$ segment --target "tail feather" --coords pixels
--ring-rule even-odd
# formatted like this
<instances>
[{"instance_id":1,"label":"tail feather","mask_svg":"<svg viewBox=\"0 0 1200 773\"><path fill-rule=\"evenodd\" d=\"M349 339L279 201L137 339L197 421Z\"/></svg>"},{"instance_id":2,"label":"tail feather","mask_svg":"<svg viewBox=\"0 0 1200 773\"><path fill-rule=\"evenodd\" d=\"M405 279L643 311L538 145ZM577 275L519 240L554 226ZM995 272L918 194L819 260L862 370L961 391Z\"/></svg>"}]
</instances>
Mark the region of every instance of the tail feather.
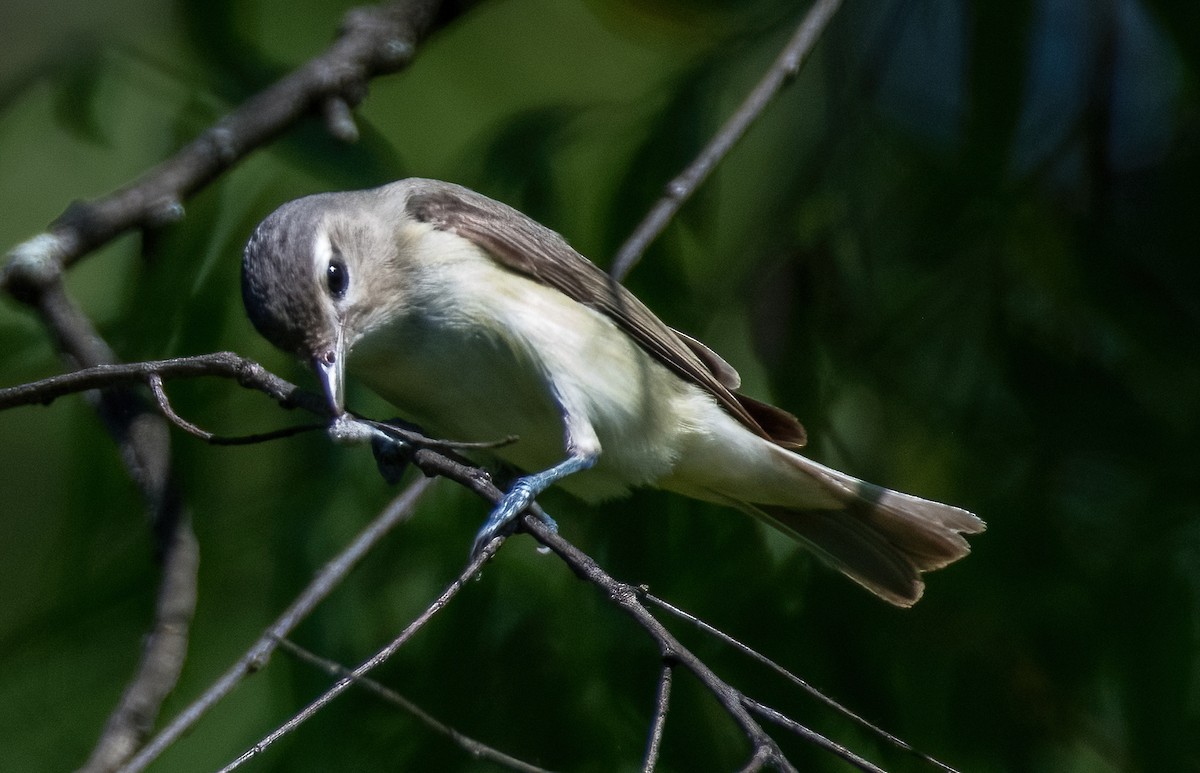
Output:
<instances>
[{"instance_id":1,"label":"tail feather","mask_svg":"<svg viewBox=\"0 0 1200 773\"><path fill-rule=\"evenodd\" d=\"M670 474L655 481L655 485L698 499L730 505L759 518L806 545L822 559L886 601L901 606L911 606L921 597L924 587L921 573L944 567L970 553L965 536L984 531L985 523L965 510L875 486L821 464L747 430L712 403L704 432L693 432ZM764 426L775 426L770 418L763 418Z\"/></svg>"},{"instance_id":2,"label":"tail feather","mask_svg":"<svg viewBox=\"0 0 1200 773\"><path fill-rule=\"evenodd\" d=\"M845 505L844 509L801 509L778 505L743 504L743 508L804 543L829 564L890 603L907 608L919 600L925 587L920 573L941 568L967 555L971 549L963 535L983 532L985 523L965 510L872 485L805 459L809 473L824 481Z\"/></svg>"},{"instance_id":3,"label":"tail feather","mask_svg":"<svg viewBox=\"0 0 1200 773\"><path fill-rule=\"evenodd\" d=\"M847 517L845 511L788 511L778 507L754 508L750 506L749 511L807 546L810 551L876 595L893 604L905 607L910 606L921 597L924 584L916 567L877 533L861 522Z\"/></svg>"}]
</instances>

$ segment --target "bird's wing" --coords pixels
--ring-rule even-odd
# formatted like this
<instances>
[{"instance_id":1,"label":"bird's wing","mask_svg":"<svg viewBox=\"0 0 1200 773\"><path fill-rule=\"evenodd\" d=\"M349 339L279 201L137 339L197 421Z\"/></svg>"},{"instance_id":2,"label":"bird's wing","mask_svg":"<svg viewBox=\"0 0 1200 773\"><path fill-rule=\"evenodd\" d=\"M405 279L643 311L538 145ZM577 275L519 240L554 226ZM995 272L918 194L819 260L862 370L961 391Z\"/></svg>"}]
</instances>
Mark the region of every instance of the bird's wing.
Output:
<instances>
[{"instance_id":1,"label":"bird's wing","mask_svg":"<svg viewBox=\"0 0 1200 773\"><path fill-rule=\"evenodd\" d=\"M781 409L734 392L741 381L735 369L705 345L668 327L631 293L571 247L561 236L512 208L460 186L433 181L414 181L414 188L407 199L408 214L441 230L452 232L476 244L506 268L558 290L574 300L605 314L646 351L675 373L709 392L728 413L755 433L786 448L799 448L807 441L804 428L794 416Z\"/></svg>"}]
</instances>

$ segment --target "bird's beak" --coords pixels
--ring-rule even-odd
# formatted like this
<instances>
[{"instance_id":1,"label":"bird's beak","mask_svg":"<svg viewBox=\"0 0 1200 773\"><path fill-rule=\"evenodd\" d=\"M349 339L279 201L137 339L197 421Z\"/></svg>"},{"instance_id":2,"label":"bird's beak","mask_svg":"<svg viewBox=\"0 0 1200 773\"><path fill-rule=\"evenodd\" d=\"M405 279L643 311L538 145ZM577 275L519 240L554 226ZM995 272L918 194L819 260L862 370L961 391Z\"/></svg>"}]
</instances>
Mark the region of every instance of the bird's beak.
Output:
<instances>
[{"instance_id":1,"label":"bird's beak","mask_svg":"<svg viewBox=\"0 0 1200 773\"><path fill-rule=\"evenodd\" d=\"M312 364L334 416L341 416L344 412L344 368L345 354L344 339L340 329L333 346L314 357Z\"/></svg>"}]
</instances>

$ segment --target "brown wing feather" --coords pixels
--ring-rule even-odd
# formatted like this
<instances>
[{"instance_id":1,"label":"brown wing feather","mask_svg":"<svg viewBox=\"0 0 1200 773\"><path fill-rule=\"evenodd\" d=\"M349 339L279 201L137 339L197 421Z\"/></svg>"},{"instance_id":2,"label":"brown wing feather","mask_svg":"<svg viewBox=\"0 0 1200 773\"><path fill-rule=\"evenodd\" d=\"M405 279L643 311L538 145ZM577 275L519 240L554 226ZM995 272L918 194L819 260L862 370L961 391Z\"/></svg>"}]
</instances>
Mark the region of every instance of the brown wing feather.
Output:
<instances>
[{"instance_id":1,"label":"brown wing feather","mask_svg":"<svg viewBox=\"0 0 1200 773\"><path fill-rule=\"evenodd\" d=\"M451 231L477 244L507 268L556 289L575 300L607 315L645 350L678 375L708 391L728 413L757 434L791 449L804 444L805 432L798 419L785 411L732 392L739 380L735 370L706 346L669 328L638 299L574 249L561 236L510 207L465 188L447 183L415 180L406 205L411 216L438 229Z\"/></svg>"},{"instance_id":2,"label":"brown wing feather","mask_svg":"<svg viewBox=\"0 0 1200 773\"><path fill-rule=\"evenodd\" d=\"M740 375L733 367L709 347L691 336L671 328L672 332L697 356L720 382L728 389L735 390L739 387L741 382Z\"/></svg>"}]
</instances>

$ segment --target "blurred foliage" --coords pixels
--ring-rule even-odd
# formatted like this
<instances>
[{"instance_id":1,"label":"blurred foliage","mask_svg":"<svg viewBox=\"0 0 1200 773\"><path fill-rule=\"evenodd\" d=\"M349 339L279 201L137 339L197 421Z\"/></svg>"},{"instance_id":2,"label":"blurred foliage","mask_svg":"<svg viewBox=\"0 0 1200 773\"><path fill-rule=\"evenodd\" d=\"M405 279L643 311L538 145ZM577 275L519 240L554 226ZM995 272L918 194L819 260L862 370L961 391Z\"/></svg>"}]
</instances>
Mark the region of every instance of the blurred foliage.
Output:
<instances>
[{"instance_id":1,"label":"blurred foliage","mask_svg":"<svg viewBox=\"0 0 1200 773\"><path fill-rule=\"evenodd\" d=\"M632 274L630 284L669 322L712 343L742 370L750 392L794 410L809 426L813 456L876 482L972 508L990 523L967 561L931 576L926 599L910 612L890 609L739 515L651 491L595 509L551 494L563 531L621 579L643 584L766 653L882 726L965 771L1200 770L1200 520L1194 498L1200 418L1200 257L1197 250L1200 24L1195 4L1174 0L1044 0L1014 3L848 0L813 59ZM69 287L126 360L233 348L296 380L308 376L254 335L241 310L237 276L240 247L255 222L284 200L313 191L370 186L413 173L460 182L510 202L557 229L602 265L668 181L724 120L790 34L801 10L785 0L502 0L482 4L427 45L410 71L375 83L361 110L362 142L342 147L309 122L196 196L183 222L156 233L123 237L73 270ZM6 6L0 44L0 245L33 235L74 199L99 195L137 176L244 98L325 46L348 4L308 1L57 3ZM83 760L132 670L158 579L139 500L100 425L78 397L0 414L0 747L5 770L65 770ZM381 673L383 680L463 732L550 768L600 771L636 769L652 709L659 654L632 624L558 564L519 538ZM251 448L213 448L179 435L174 452L202 546L200 601L186 673L165 712L177 712L239 654L320 566L391 497L365 452L334 447L317 435ZM457 572L484 506L446 484L296 634L308 648L353 664L387 640ZM255 763L255 770L481 769L448 742L364 694L350 694ZM281 656L172 749L156 770L211 770L234 756L320 691L328 679ZM679 678L665 741L665 770L734 770L745 751L733 726L687 676ZM684 626L674 626L721 674L892 770L922 769ZM180 411L223 433L262 431L294 419L226 382L172 385ZM36 319L8 300L0 307L0 365L7 385L53 373L61 367ZM841 763L784 738L801 768L840 771ZM387 408L356 392L351 401L386 417Z\"/></svg>"}]
</instances>

